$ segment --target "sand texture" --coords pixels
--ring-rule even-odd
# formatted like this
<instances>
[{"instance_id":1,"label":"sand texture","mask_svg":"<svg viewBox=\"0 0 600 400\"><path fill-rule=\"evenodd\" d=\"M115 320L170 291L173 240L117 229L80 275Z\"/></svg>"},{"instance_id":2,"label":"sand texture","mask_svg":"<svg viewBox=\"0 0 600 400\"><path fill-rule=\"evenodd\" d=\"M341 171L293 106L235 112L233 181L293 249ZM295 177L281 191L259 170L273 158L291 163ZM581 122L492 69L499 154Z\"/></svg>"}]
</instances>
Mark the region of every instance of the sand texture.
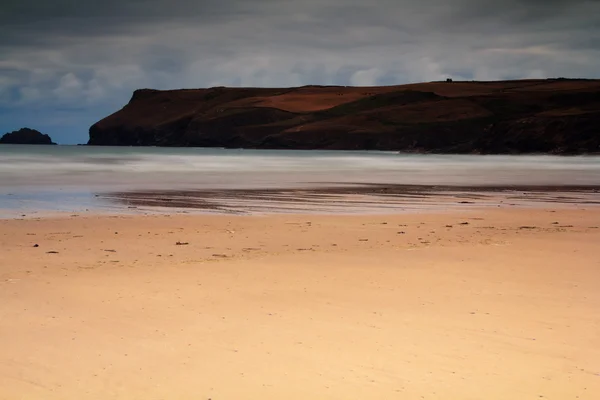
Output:
<instances>
[{"instance_id":1,"label":"sand texture","mask_svg":"<svg viewBox=\"0 0 600 400\"><path fill-rule=\"evenodd\" d=\"M476 210L385 216L187 216L80 216L0 221L0 400L161 399L489 399L600 399L600 208L581 209L553 209Z\"/></svg>"}]
</instances>

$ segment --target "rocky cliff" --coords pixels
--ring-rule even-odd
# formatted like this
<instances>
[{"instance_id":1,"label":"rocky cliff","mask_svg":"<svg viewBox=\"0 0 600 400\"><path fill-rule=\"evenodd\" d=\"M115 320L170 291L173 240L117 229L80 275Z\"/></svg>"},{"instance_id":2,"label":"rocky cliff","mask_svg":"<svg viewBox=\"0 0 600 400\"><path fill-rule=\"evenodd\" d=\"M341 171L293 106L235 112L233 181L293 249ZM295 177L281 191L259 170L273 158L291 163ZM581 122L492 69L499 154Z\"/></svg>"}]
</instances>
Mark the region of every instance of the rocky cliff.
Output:
<instances>
[{"instance_id":1,"label":"rocky cliff","mask_svg":"<svg viewBox=\"0 0 600 400\"><path fill-rule=\"evenodd\" d=\"M418 152L503 154L508 153L544 153L567 154L600 153L600 80L585 80L550 79L492 82L439 82L383 87L352 87L312 86L279 89L253 88L225 88L161 91L147 89L137 90L124 108L90 127L89 145L164 146L187 146L286 149L345 149L392 150Z\"/></svg>"},{"instance_id":2,"label":"rocky cliff","mask_svg":"<svg viewBox=\"0 0 600 400\"><path fill-rule=\"evenodd\" d=\"M45 134L33 129L26 128L22 128L22 129L8 133L4 134L0 139L0 144L33 144L52 145L57 144L53 142L49 135Z\"/></svg>"}]
</instances>

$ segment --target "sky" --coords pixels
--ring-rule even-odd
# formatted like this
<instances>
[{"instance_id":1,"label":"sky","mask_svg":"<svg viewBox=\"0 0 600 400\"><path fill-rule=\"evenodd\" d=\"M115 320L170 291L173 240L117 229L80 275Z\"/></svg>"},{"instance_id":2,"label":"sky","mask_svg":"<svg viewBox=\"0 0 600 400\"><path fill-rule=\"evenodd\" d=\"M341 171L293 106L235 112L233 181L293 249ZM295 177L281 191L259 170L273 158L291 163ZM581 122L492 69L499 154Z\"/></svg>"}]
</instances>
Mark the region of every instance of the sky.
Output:
<instances>
[{"instance_id":1,"label":"sky","mask_svg":"<svg viewBox=\"0 0 600 400\"><path fill-rule=\"evenodd\" d=\"M60 144L86 143L91 124L125 106L137 88L171 89L222 86L250 86L283 87L313 84L328 85L383 85L446 79L485 80L567 77L600 79L600 0L228 0L0 0L0 134L27 126L49 134Z\"/></svg>"}]
</instances>

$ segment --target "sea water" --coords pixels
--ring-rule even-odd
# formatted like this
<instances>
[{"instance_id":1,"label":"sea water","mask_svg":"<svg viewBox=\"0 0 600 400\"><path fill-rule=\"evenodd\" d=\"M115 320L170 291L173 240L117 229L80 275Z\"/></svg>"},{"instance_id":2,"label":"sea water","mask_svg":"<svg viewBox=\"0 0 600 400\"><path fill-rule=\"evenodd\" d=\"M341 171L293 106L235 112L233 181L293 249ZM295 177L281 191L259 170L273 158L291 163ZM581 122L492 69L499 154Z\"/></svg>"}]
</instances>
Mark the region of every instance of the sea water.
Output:
<instances>
[{"instance_id":1,"label":"sea water","mask_svg":"<svg viewBox=\"0 0 600 400\"><path fill-rule=\"evenodd\" d=\"M600 156L575 156L521 155L517 156L404 154L392 152L356 151L308 151L182 148L0 145L0 208L4 213L27 212L33 210L72 211L108 208L108 203L97 200L103 193L150 190L263 189L286 188L305 188L373 184L406 185L485 186L559 186L563 185L600 186Z\"/></svg>"}]
</instances>

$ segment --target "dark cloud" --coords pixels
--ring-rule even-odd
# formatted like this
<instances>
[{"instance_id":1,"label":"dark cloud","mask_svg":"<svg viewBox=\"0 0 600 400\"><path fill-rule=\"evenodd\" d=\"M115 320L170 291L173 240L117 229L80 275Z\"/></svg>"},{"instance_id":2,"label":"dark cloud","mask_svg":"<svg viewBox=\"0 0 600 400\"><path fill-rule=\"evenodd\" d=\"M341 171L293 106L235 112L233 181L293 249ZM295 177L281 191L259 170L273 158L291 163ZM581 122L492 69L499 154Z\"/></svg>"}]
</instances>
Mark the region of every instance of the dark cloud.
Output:
<instances>
[{"instance_id":1,"label":"dark cloud","mask_svg":"<svg viewBox=\"0 0 600 400\"><path fill-rule=\"evenodd\" d=\"M3 0L0 5L0 110L6 115L26 115L28 110L36 110L36 117L66 132L78 132L83 142L87 126L127 102L133 89L140 87L171 88L223 85L242 86L285 86L311 84L370 85L441 79L451 76L460 79L493 79L568 76L577 77L600 77L600 2L589 0L420 0L182 0ZM0 126L0 130L12 130L16 126ZM4 124L11 124L10 119L3 118Z\"/></svg>"}]
</instances>

